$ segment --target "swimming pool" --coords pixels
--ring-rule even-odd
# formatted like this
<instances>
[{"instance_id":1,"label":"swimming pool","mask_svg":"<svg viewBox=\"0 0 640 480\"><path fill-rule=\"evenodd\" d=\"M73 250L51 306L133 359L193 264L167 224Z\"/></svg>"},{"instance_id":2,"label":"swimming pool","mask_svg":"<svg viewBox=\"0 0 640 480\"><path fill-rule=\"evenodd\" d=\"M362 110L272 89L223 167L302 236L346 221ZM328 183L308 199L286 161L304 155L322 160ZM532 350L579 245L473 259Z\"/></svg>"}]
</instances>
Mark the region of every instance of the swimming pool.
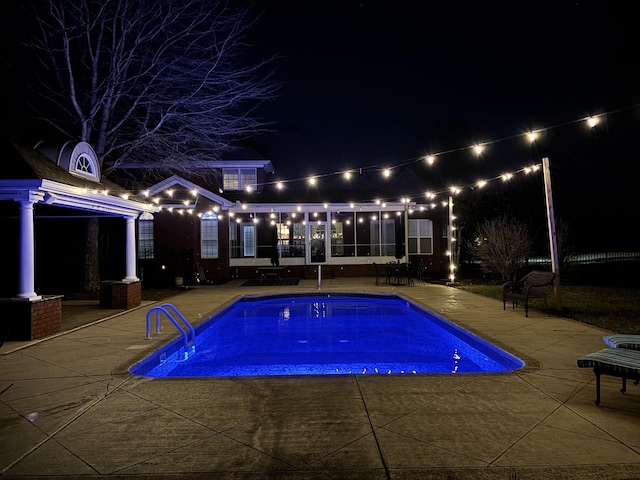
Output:
<instances>
[{"instance_id":1,"label":"swimming pool","mask_svg":"<svg viewBox=\"0 0 640 480\"><path fill-rule=\"evenodd\" d=\"M196 328L195 353L185 356L183 344L179 337L132 367L130 373L150 377L258 376L334 374L390 374L506 372L521 368L524 364L520 359L425 309L395 294L349 293L332 292L323 294L301 294L245 296L217 313Z\"/></svg>"}]
</instances>

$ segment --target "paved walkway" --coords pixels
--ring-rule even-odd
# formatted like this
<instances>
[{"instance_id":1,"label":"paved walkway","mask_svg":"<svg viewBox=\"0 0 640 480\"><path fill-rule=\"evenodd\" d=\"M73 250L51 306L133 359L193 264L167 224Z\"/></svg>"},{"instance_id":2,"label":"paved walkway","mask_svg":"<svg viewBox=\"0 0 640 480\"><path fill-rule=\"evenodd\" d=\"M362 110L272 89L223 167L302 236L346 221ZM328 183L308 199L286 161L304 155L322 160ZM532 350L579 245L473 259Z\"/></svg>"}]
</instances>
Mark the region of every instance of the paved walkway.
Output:
<instances>
[{"instance_id":1,"label":"paved walkway","mask_svg":"<svg viewBox=\"0 0 640 480\"><path fill-rule=\"evenodd\" d=\"M452 288L429 284L410 287L375 286L374 278L324 279L321 290L393 291L421 304L527 361L524 368L514 373L477 375L370 375L172 379L150 379L129 375L128 368L175 335L168 324L164 334L145 340L146 305L33 344L10 342L0 347L0 475L4 478L93 478L312 479L634 479L640 478L640 388L630 383L626 394L620 394L620 380L603 376L602 405L595 406L594 373L576 366L577 357L604 347L602 336L610 332L533 311L527 319L521 309L503 311L500 302ZM302 280L297 287L240 287L241 280L218 286L198 287L169 299L193 323L243 294L291 290L317 292L316 281ZM86 311L87 320L115 312Z\"/></svg>"}]
</instances>

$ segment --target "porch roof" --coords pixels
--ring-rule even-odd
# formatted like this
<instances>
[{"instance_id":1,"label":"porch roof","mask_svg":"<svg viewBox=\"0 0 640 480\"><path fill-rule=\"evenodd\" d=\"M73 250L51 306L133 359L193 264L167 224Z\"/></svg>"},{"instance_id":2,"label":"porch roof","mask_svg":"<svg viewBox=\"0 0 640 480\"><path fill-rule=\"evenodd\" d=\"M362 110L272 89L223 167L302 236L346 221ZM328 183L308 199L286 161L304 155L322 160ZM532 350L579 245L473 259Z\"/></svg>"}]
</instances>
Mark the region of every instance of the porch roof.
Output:
<instances>
[{"instance_id":1,"label":"porch roof","mask_svg":"<svg viewBox=\"0 0 640 480\"><path fill-rule=\"evenodd\" d=\"M3 141L2 158L3 167L0 173L0 200L25 201L81 210L103 215L136 216L144 212L153 212L159 210L156 206L139 198L130 196L128 191L116 184L103 178L98 182L74 175L57 165L44 154L16 140Z\"/></svg>"}]
</instances>

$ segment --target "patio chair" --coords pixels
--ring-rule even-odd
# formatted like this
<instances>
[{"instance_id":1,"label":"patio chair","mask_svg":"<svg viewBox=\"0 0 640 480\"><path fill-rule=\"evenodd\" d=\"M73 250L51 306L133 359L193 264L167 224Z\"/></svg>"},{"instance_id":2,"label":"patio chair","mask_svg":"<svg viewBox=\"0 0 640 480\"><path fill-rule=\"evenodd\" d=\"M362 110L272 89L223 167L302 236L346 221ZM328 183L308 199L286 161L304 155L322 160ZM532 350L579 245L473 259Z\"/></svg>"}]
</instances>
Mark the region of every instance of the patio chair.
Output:
<instances>
[{"instance_id":1,"label":"patio chair","mask_svg":"<svg viewBox=\"0 0 640 480\"><path fill-rule=\"evenodd\" d=\"M599 405L601 400L600 391L600 375L607 375L622 378L622 385L621 392L626 393L626 383L627 379L634 380L635 385L640 384L640 351L621 348L605 348L605 349L580 357L577 361L577 366L583 368L592 368L596 377L596 397L595 404Z\"/></svg>"},{"instance_id":2,"label":"patio chair","mask_svg":"<svg viewBox=\"0 0 640 480\"><path fill-rule=\"evenodd\" d=\"M603 339L604 343L613 348L619 348L635 350L640 350L640 335L624 334L616 334L612 335L604 336Z\"/></svg>"},{"instance_id":3,"label":"patio chair","mask_svg":"<svg viewBox=\"0 0 640 480\"><path fill-rule=\"evenodd\" d=\"M408 264L409 268L409 274L412 279L415 278L419 284L423 284L425 281L425 273L427 268L424 261L420 260L418 263L412 262Z\"/></svg>"},{"instance_id":4,"label":"patio chair","mask_svg":"<svg viewBox=\"0 0 640 480\"><path fill-rule=\"evenodd\" d=\"M553 285L555 273L546 271L532 271L520 280L503 284L503 309L506 309L507 300L511 300L513 309L517 306L519 301L524 302L525 312L525 316L528 317L529 299L534 298L539 298L544 299L546 309L548 312L547 296L550 289Z\"/></svg>"},{"instance_id":5,"label":"patio chair","mask_svg":"<svg viewBox=\"0 0 640 480\"><path fill-rule=\"evenodd\" d=\"M380 285L380 279L384 278L385 279L385 283L391 283L391 279L388 270L383 266L374 262L373 261L374 270L375 268L376 280L376 285Z\"/></svg>"}]
</instances>

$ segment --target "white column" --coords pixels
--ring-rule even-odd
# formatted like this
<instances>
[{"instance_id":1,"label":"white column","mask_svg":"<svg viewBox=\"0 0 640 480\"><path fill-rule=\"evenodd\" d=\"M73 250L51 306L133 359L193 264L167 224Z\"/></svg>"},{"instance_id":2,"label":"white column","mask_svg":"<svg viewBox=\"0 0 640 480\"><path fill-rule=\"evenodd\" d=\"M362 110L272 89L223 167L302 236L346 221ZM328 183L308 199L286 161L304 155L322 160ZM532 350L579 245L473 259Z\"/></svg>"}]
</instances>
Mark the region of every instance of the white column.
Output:
<instances>
[{"instance_id":1,"label":"white column","mask_svg":"<svg viewBox=\"0 0 640 480\"><path fill-rule=\"evenodd\" d=\"M135 229L135 217L126 217L126 276L123 281L131 282L140 280L139 279L136 274L136 252Z\"/></svg>"},{"instance_id":2,"label":"white column","mask_svg":"<svg viewBox=\"0 0 640 480\"><path fill-rule=\"evenodd\" d=\"M19 256L20 260L19 277L19 292L15 299L34 301L43 298L35 293L35 262L33 202L27 201L19 201L19 208L20 235Z\"/></svg>"},{"instance_id":3,"label":"white column","mask_svg":"<svg viewBox=\"0 0 640 480\"><path fill-rule=\"evenodd\" d=\"M408 205L406 205L404 211L404 227L405 255L405 261L408 265L409 261L409 244L408 240L409 234L409 218Z\"/></svg>"},{"instance_id":4,"label":"white column","mask_svg":"<svg viewBox=\"0 0 640 480\"><path fill-rule=\"evenodd\" d=\"M452 196L449 196L448 201L448 236L449 266L449 282L451 283L455 282L456 268L457 267L456 262L455 250L456 246L454 243L454 212L453 207L454 205Z\"/></svg>"}]
</instances>

